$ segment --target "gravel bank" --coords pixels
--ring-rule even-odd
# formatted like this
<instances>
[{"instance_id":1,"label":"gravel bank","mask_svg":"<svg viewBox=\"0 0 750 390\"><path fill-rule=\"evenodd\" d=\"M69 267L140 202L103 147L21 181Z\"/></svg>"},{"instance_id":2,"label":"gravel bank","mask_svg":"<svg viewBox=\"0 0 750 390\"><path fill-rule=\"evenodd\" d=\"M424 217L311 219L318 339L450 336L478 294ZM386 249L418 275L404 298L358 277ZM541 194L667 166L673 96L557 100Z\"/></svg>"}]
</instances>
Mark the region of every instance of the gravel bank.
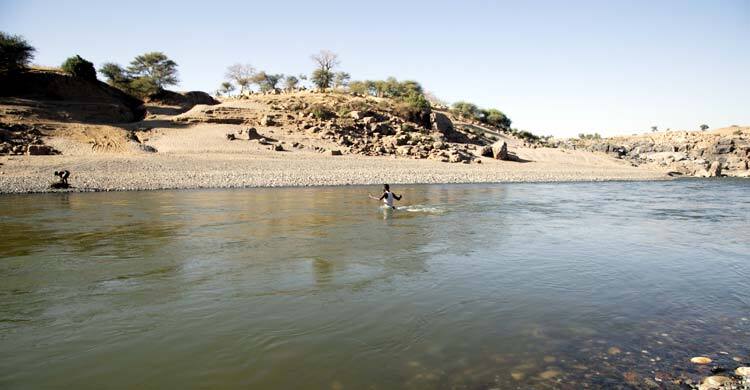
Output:
<instances>
[{"instance_id":1,"label":"gravel bank","mask_svg":"<svg viewBox=\"0 0 750 390\"><path fill-rule=\"evenodd\" d=\"M52 173L56 170L67 169L71 171L70 184L80 191L144 190L167 189L224 188L291 186L340 185L394 183L461 183L630 180L655 180L667 178L663 171L633 167L621 161L593 153L547 149L519 149L519 156L532 162L520 163L484 159L482 164L450 164L433 161L386 157L340 156L334 157L311 152L283 152L257 151L251 154L241 153L166 153L125 155L121 154L96 154L76 156L42 156L0 157L0 193L46 192L55 178Z\"/></svg>"}]
</instances>

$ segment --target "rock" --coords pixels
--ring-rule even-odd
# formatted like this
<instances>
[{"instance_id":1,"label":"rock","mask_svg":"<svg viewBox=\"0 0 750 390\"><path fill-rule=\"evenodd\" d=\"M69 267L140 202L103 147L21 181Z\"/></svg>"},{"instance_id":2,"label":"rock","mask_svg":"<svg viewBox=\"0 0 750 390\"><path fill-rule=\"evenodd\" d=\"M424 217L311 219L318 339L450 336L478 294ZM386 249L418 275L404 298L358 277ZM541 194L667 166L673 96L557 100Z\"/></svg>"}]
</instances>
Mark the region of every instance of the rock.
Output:
<instances>
[{"instance_id":1,"label":"rock","mask_svg":"<svg viewBox=\"0 0 750 390\"><path fill-rule=\"evenodd\" d=\"M370 125L375 123L376 122L376 118L371 116L366 117L362 118L362 123L366 125Z\"/></svg>"},{"instance_id":2,"label":"rock","mask_svg":"<svg viewBox=\"0 0 750 390\"><path fill-rule=\"evenodd\" d=\"M271 148L275 151L284 151L284 149L283 145L279 144L276 144Z\"/></svg>"},{"instance_id":3,"label":"rock","mask_svg":"<svg viewBox=\"0 0 750 390\"><path fill-rule=\"evenodd\" d=\"M265 138L261 137L258 141L260 145L269 145L272 143Z\"/></svg>"},{"instance_id":4,"label":"rock","mask_svg":"<svg viewBox=\"0 0 750 390\"><path fill-rule=\"evenodd\" d=\"M455 130L450 119L444 114L437 112L432 112L430 115L430 120L431 128L444 134L451 133Z\"/></svg>"},{"instance_id":5,"label":"rock","mask_svg":"<svg viewBox=\"0 0 750 390\"><path fill-rule=\"evenodd\" d=\"M722 389L723 385L730 384L732 380L728 377L724 376L711 376L704 379L699 387L699 390L717 390Z\"/></svg>"},{"instance_id":6,"label":"rock","mask_svg":"<svg viewBox=\"0 0 750 390\"><path fill-rule=\"evenodd\" d=\"M353 111L349 113L349 116L354 119L357 120L363 119L365 115L364 114L363 112L359 111Z\"/></svg>"},{"instance_id":7,"label":"rock","mask_svg":"<svg viewBox=\"0 0 750 390\"><path fill-rule=\"evenodd\" d=\"M480 150L479 151L479 155L483 157L494 157L493 151L491 146L487 145L486 146L482 146Z\"/></svg>"},{"instance_id":8,"label":"rock","mask_svg":"<svg viewBox=\"0 0 750 390\"><path fill-rule=\"evenodd\" d=\"M735 370L735 374L746 378L750 378L750 367L739 367Z\"/></svg>"},{"instance_id":9,"label":"rock","mask_svg":"<svg viewBox=\"0 0 750 390\"><path fill-rule=\"evenodd\" d=\"M412 151L412 147L407 145L403 145L405 146L400 146L396 148L396 152L398 155L405 156L409 155Z\"/></svg>"},{"instance_id":10,"label":"rock","mask_svg":"<svg viewBox=\"0 0 750 390\"><path fill-rule=\"evenodd\" d=\"M561 372L553 369L549 370L547 370L539 374L539 377L546 380L551 379L561 374Z\"/></svg>"},{"instance_id":11,"label":"rock","mask_svg":"<svg viewBox=\"0 0 750 390\"><path fill-rule=\"evenodd\" d=\"M331 149L333 150L329 150L330 155L333 156L341 156L342 154L342 152L340 150L336 149Z\"/></svg>"},{"instance_id":12,"label":"rock","mask_svg":"<svg viewBox=\"0 0 750 390\"><path fill-rule=\"evenodd\" d=\"M523 380L525 377L526 376L524 372L518 371L511 371L510 375L514 380L519 381Z\"/></svg>"},{"instance_id":13,"label":"rock","mask_svg":"<svg viewBox=\"0 0 750 390\"><path fill-rule=\"evenodd\" d=\"M496 141L491 147L493 155L493 158L501 160L508 160L507 142L503 141Z\"/></svg>"},{"instance_id":14,"label":"rock","mask_svg":"<svg viewBox=\"0 0 750 390\"><path fill-rule=\"evenodd\" d=\"M607 353L610 355L616 355L622 352L621 351L618 347L613 347L615 346L608 348Z\"/></svg>"},{"instance_id":15,"label":"rock","mask_svg":"<svg viewBox=\"0 0 750 390\"><path fill-rule=\"evenodd\" d=\"M234 133L227 133L226 135L226 139L231 141L236 139L236 137Z\"/></svg>"},{"instance_id":16,"label":"rock","mask_svg":"<svg viewBox=\"0 0 750 390\"><path fill-rule=\"evenodd\" d=\"M710 364L712 361L712 359L702 356L698 356L700 357L694 357L690 359L691 362L695 364L702 364L700 365Z\"/></svg>"},{"instance_id":17,"label":"rock","mask_svg":"<svg viewBox=\"0 0 750 390\"><path fill-rule=\"evenodd\" d=\"M708 169L708 177L720 177L721 175L721 163L718 161L713 161Z\"/></svg>"},{"instance_id":18,"label":"rock","mask_svg":"<svg viewBox=\"0 0 750 390\"><path fill-rule=\"evenodd\" d=\"M30 155L50 155L54 153L54 149L52 147L44 145L29 145L27 149L27 154Z\"/></svg>"},{"instance_id":19,"label":"rock","mask_svg":"<svg viewBox=\"0 0 750 390\"><path fill-rule=\"evenodd\" d=\"M248 140L251 140L261 138L260 134L256 131L258 130L253 127L249 127L251 128L247 128L245 131L247 134Z\"/></svg>"},{"instance_id":20,"label":"rock","mask_svg":"<svg viewBox=\"0 0 750 390\"><path fill-rule=\"evenodd\" d=\"M277 125L273 117L269 115L265 115L261 118L260 123L260 125L262 126L266 126L268 127Z\"/></svg>"},{"instance_id":21,"label":"rock","mask_svg":"<svg viewBox=\"0 0 750 390\"><path fill-rule=\"evenodd\" d=\"M11 131L4 129L0 129L0 141L9 142L11 142L13 137L13 133Z\"/></svg>"}]
</instances>

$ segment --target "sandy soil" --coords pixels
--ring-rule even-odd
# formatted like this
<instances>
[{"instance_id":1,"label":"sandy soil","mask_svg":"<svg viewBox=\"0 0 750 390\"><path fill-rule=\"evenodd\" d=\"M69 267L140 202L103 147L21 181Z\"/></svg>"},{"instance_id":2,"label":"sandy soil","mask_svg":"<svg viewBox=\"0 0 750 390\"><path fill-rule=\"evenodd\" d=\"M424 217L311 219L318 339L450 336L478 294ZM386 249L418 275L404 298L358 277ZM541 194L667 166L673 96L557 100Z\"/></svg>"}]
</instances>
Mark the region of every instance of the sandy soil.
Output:
<instances>
[{"instance_id":1,"label":"sandy soil","mask_svg":"<svg viewBox=\"0 0 750 390\"><path fill-rule=\"evenodd\" d=\"M637 168L606 155L580 151L540 148L524 148L519 140L509 139L510 150L527 162L496 161L490 158L482 158L482 164L454 164L400 157L370 157L355 155L331 156L315 149L342 149L339 145L295 128L255 126L262 137L281 142L286 151L273 151L256 140L227 140L226 134L248 128L247 124L238 125L208 123L190 124L172 121L168 115L154 114L142 122L122 127L98 125L62 124L44 141L63 153L55 156L0 156L0 193L47 192L50 184L56 180L52 172L64 169L71 170L70 184L77 190L131 190L197 188L227 188L269 186L295 186L406 183L448 183L550 181L637 180L667 179L666 172L655 168ZM256 101L235 101L224 103L222 107L237 107L259 118L268 107ZM132 130L146 128L136 133L138 141L128 137L126 129ZM147 153L146 146L157 149L156 153ZM301 143L303 147L292 147L294 142Z\"/></svg>"}]
</instances>

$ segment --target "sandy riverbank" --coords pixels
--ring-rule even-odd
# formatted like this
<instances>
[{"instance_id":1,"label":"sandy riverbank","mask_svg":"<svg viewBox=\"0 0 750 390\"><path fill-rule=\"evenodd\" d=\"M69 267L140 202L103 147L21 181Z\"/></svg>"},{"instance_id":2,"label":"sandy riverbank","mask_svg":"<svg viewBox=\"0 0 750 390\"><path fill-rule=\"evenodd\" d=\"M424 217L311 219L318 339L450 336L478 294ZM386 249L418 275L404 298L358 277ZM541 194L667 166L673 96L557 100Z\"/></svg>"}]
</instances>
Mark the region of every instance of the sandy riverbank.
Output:
<instances>
[{"instance_id":1,"label":"sandy riverbank","mask_svg":"<svg viewBox=\"0 0 750 390\"><path fill-rule=\"evenodd\" d=\"M67 169L73 172L69 182L78 190L138 190L333 185L396 183L459 183L624 180L653 180L667 178L663 171L635 167L609 157L592 153L551 149L518 149L518 156L531 162L522 163L484 159L482 164L448 164L435 161L388 157L342 156L330 156L319 153L301 151L275 152L256 149L253 153L205 151L201 153L189 153L178 149L173 152L146 154L107 154L0 157L0 193L47 192L55 170Z\"/></svg>"}]
</instances>

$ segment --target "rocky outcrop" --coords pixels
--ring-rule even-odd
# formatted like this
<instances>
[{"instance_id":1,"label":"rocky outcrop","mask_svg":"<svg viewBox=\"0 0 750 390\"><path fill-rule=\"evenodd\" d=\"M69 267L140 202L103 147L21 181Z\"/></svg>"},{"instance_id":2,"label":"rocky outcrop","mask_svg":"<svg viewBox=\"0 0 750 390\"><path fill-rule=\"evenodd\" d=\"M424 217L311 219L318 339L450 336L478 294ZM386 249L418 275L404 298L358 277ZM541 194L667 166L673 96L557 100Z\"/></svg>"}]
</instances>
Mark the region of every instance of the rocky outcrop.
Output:
<instances>
[{"instance_id":1,"label":"rocky outcrop","mask_svg":"<svg viewBox=\"0 0 750 390\"><path fill-rule=\"evenodd\" d=\"M627 160L635 165L650 164L665 168L674 174L699 177L717 177L721 176L750 177L750 127L733 127L710 132L671 132L629 137L616 137L598 140L562 140L552 145L557 147L606 153L618 158Z\"/></svg>"},{"instance_id":2,"label":"rocky outcrop","mask_svg":"<svg viewBox=\"0 0 750 390\"><path fill-rule=\"evenodd\" d=\"M27 116L43 119L66 121L77 121L87 123L121 123L137 121L145 117L145 109L142 101L100 81L83 79L53 72L31 71L0 81L3 86L0 90L0 104L10 106Z\"/></svg>"},{"instance_id":3,"label":"rocky outcrop","mask_svg":"<svg viewBox=\"0 0 750 390\"><path fill-rule=\"evenodd\" d=\"M31 126L20 124L4 124L0 123L0 155L44 155L59 154L56 150L50 146L44 145L43 134L37 126Z\"/></svg>"}]
</instances>

